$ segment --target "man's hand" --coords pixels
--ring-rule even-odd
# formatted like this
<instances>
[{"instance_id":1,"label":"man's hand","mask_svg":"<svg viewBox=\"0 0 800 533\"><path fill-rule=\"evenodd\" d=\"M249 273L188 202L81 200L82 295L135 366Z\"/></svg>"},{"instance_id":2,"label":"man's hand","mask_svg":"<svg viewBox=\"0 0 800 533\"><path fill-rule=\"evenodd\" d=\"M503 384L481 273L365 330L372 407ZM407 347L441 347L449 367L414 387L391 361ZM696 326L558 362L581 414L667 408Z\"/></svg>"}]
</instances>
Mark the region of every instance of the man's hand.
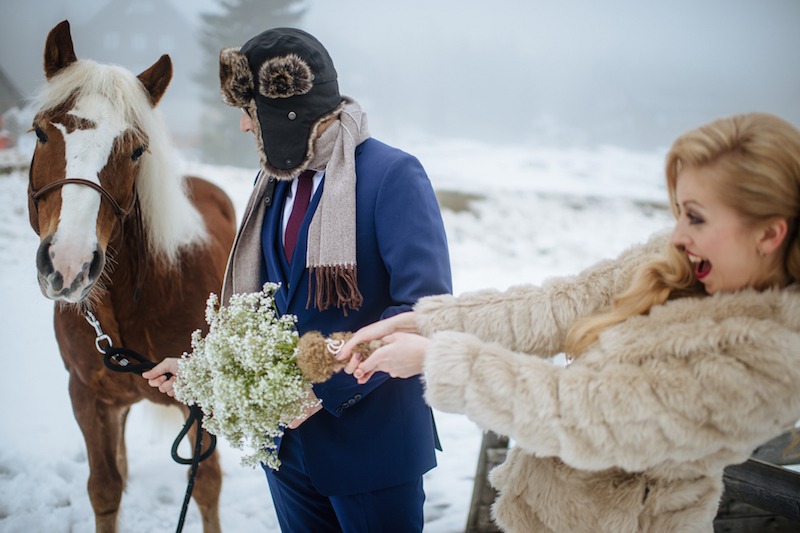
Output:
<instances>
[{"instance_id":1,"label":"man's hand","mask_svg":"<svg viewBox=\"0 0 800 533\"><path fill-rule=\"evenodd\" d=\"M171 397L175 397L174 386L175 381L178 371L178 358L166 358L151 369L142 373L142 377L148 380L148 383L151 387L158 388L160 392L164 393ZM171 373L171 377L166 375Z\"/></svg>"}]
</instances>

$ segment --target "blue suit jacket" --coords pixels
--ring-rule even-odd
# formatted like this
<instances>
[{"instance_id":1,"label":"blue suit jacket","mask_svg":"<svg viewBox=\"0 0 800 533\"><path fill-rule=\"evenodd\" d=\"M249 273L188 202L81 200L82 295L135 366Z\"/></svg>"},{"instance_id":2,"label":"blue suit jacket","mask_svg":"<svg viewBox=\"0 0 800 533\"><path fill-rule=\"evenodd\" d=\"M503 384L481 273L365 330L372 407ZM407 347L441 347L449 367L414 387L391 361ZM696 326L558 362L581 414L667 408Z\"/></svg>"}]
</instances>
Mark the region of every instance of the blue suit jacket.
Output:
<instances>
[{"instance_id":1,"label":"blue suit jacket","mask_svg":"<svg viewBox=\"0 0 800 533\"><path fill-rule=\"evenodd\" d=\"M307 305L309 286L305 263L308 227L325 186L324 179L312 199L304 220L291 264L287 263L283 251L281 224L282 207L291 183L280 181L276 187L272 209L266 213L262 228L262 280L282 283L275 298L279 311L296 315L299 334L314 330L327 334L339 331L354 331L365 325L410 309L418 299L425 296L452 292L451 272L445 233L438 204L428 177L417 158L370 138L356 148L356 174L357 280L364 301L359 311L348 310L347 316L334 306L323 312ZM295 430L302 444L307 471L318 491L329 496L368 492L412 481L436 465L434 449L438 444L432 413L424 401L421 378L394 379L383 373L376 374L368 383L360 386L352 376L340 372L324 383L313 385L324 408Z\"/></svg>"}]
</instances>

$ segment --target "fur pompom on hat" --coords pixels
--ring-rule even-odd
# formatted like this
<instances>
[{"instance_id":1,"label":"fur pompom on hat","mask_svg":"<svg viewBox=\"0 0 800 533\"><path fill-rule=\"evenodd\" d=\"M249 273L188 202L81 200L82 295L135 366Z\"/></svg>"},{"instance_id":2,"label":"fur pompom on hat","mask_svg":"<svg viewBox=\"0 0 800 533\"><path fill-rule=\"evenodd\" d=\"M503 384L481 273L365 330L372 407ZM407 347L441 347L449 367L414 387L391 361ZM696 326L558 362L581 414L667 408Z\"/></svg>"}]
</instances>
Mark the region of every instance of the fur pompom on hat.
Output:
<instances>
[{"instance_id":1,"label":"fur pompom on hat","mask_svg":"<svg viewBox=\"0 0 800 533\"><path fill-rule=\"evenodd\" d=\"M262 166L267 173L281 179L291 179L307 168L313 156L314 141L319 124L339 113L344 104L339 93L337 75L333 62L327 51L318 40L306 32L293 28L277 28L267 30L251 39L240 48L225 48L220 53L220 85L223 101L229 105L242 108L247 112L261 135L256 135Z\"/></svg>"},{"instance_id":2,"label":"fur pompom on hat","mask_svg":"<svg viewBox=\"0 0 800 533\"><path fill-rule=\"evenodd\" d=\"M270 99L287 98L308 93L313 86L314 75L306 62L301 57L291 54L285 57L273 58L268 60L261 66L258 77L259 81L260 94Z\"/></svg>"}]
</instances>

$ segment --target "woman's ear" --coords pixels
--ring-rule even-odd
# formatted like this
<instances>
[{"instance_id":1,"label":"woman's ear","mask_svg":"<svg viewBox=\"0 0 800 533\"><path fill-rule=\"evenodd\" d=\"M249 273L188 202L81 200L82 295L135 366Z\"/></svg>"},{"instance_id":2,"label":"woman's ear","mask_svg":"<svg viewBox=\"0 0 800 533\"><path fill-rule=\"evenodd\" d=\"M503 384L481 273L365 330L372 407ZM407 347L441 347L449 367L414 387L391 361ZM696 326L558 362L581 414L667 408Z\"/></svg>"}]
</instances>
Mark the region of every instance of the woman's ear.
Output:
<instances>
[{"instance_id":1,"label":"woman's ear","mask_svg":"<svg viewBox=\"0 0 800 533\"><path fill-rule=\"evenodd\" d=\"M764 226L761 232L758 244L758 250L761 255L768 255L780 247L786 237L788 230L788 224L785 218L775 218Z\"/></svg>"}]
</instances>

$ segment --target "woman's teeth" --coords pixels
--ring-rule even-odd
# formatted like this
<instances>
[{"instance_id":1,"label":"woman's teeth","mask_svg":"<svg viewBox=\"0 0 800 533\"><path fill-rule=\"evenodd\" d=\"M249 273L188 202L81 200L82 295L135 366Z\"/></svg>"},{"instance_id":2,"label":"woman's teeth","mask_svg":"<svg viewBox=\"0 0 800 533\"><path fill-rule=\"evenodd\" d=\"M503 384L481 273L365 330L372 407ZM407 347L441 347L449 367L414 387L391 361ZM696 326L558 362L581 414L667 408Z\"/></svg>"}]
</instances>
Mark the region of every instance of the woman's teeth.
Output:
<instances>
[{"instance_id":1,"label":"woman's teeth","mask_svg":"<svg viewBox=\"0 0 800 533\"><path fill-rule=\"evenodd\" d=\"M711 269L711 263L704 259L699 256L689 253L687 253L688 259L692 264L694 268L694 272L698 280L702 280L710 273Z\"/></svg>"}]
</instances>

